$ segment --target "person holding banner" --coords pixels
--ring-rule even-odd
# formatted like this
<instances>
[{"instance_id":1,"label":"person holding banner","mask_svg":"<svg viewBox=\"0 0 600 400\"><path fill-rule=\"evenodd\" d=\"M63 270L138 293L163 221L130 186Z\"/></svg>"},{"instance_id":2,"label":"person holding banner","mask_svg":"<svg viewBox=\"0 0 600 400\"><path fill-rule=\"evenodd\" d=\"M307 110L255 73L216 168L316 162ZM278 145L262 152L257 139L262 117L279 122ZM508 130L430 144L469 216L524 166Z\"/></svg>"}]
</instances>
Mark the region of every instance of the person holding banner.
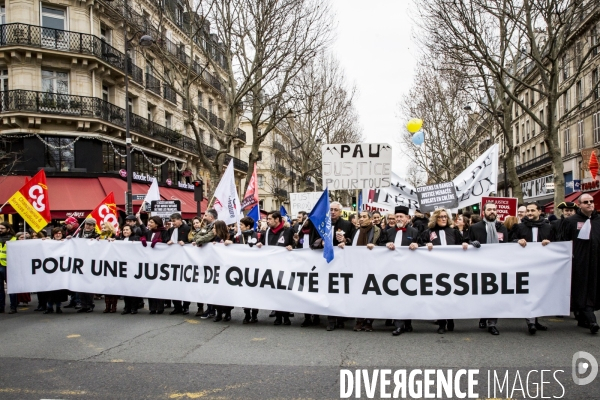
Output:
<instances>
[{"instance_id":1,"label":"person holding banner","mask_svg":"<svg viewBox=\"0 0 600 400\"><path fill-rule=\"evenodd\" d=\"M206 211L203 219L200 224L199 229L197 223L197 218L193 220L194 234L191 241L193 246L201 246L215 240L215 234L213 226L218 216L216 209L211 208ZM201 319L215 318L216 312L214 306L208 303L206 312L203 312L203 304L198 302L198 310L195 316L200 316Z\"/></svg>"},{"instance_id":2,"label":"person holding banner","mask_svg":"<svg viewBox=\"0 0 600 400\"><path fill-rule=\"evenodd\" d=\"M530 203L526 205L526 214L518 225L514 226L512 233L512 240L525 248L528 242L540 243L545 246L554 240L552 229L550 225L540 218L541 212L537 203ZM537 317L526 319L529 333L533 336L538 330L545 331L549 329L545 326L540 324Z\"/></svg>"},{"instance_id":3,"label":"person holding banner","mask_svg":"<svg viewBox=\"0 0 600 400\"><path fill-rule=\"evenodd\" d=\"M226 246L234 243L247 245L251 247L258 243L258 238L257 234L253 229L255 222L253 218L247 216L240 219L240 223L241 235L234 237L233 240L226 240L224 243ZM245 318L242 322L243 324L256 323L258 322L257 317L259 309L252 309L244 307Z\"/></svg>"},{"instance_id":4,"label":"person holding banner","mask_svg":"<svg viewBox=\"0 0 600 400\"><path fill-rule=\"evenodd\" d=\"M423 231L426 230L429 224L429 219L418 209L416 209L412 220L412 227L416 228L419 232L421 235Z\"/></svg>"},{"instance_id":5,"label":"person holding banner","mask_svg":"<svg viewBox=\"0 0 600 400\"><path fill-rule=\"evenodd\" d=\"M594 199L590 194L584 193L579 197L579 208L574 215L566 219L567 222L565 240L573 240L573 255L571 289L571 310L578 313L578 326L589 327L591 333L596 334L600 329L594 311L600 310L600 277L598 273L598 267L600 263L600 217L594 206Z\"/></svg>"},{"instance_id":6,"label":"person holding banner","mask_svg":"<svg viewBox=\"0 0 600 400\"><path fill-rule=\"evenodd\" d=\"M121 315L134 314L138 313L139 304L142 303L142 299L139 297L128 296L124 296L124 301L125 305ZM139 241L139 236L134 235L134 228L130 224L126 222L126 224L122 226L120 235L116 239L120 241L134 242ZM110 239L111 241L116 240L114 239Z\"/></svg>"},{"instance_id":7,"label":"person holding banner","mask_svg":"<svg viewBox=\"0 0 600 400\"><path fill-rule=\"evenodd\" d=\"M268 229L263 233L261 233L257 247L260 248L263 246L275 246L284 247L290 251L293 249L293 233L291 228L284 228L285 223L279 211L272 211L267 214L267 221ZM291 325L290 314L289 312L277 311L275 309L275 318L274 325Z\"/></svg>"},{"instance_id":8,"label":"person holding banner","mask_svg":"<svg viewBox=\"0 0 600 400\"><path fill-rule=\"evenodd\" d=\"M508 243L509 241L508 232L505 226L497 220L497 208L496 204L491 202L484 205L484 218L483 220L471 225L469 237L474 247L479 248L481 244ZM479 324L479 328L482 329L488 328L488 332L494 335L499 335L499 332L496 326L497 322L497 318L492 319L480 319Z\"/></svg>"},{"instance_id":9,"label":"person holding banner","mask_svg":"<svg viewBox=\"0 0 600 400\"><path fill-rule=\"evenodd\" d=\"M387 230L385 238L385 246L392 251L399 247L407 247L411 250L415 250L419 247L418 243L419 239L419 232L414 228L409 226L411 220L408 207L402 206L397 206L395 209L395 226ZM411 320L393 320L392 323L396 329L392 332L393 336L397 336L405 332L412 332L413 330Z\"/></svg>"},{"instance_id":10,"label":"person holding banner","mask_svg":"<svg viewBox=\"0 0 600 400\"><path fill-rule=\"evenodd\" d=\"M572 202L566 202L562 201L557 207L557 208L562 210L561 218L551 222L551 226L552 228L555 241L563 241L567 229L566 219L571 216L575 214L578 207L576 203Z\"/></svg>"},{"instance_id":11,"label":"person holding banner","mask_svg":"<svg viewBox=\"0 0 600 400\"><path fill-rule=\"evenodd\" d=\"M213 230L215 234L215 239L212 244L218 243L224 243L228 241L230 237L228 228L224 221L216 220L213 226ZM216 315L213 320L214 322L218 322L222 320L226 322L231 321L231 312L234 307L230 306L215 305L216 311Z\"/></svg>"},{"instance_id":12,"label":"person holding banner","mask_svg":"<svg viewBox=\"0 0 600 400\"><path fill-rule=\"evenodd\" d=\"M294 247L298 249L311 248L310 244L320 237L311 220L305 214L303 219L300 224L298 231L294 231L293 239L294 241ZM316 314L311 314L305 313L303 322L301 323L300 327L316 326L320 326L320 316ZM331 331L335 329L335 323L327 325L327 330Z\"/></svg>"},{"instance_id":13,"label":"person holding banner","mask_svg":"<svg viewBox=\"0 0 600 400\"><path fill-rule=\"evenodd\" d=\"M115 227L111 223L107 222L103 222L101 225L101 231L99 235L98 240L107 240L111 241L114 240L115 234ZM105 300L105 309L102 313L116 313L119 296L115 295L105 294L104 298Z\"/></svg>"},{"instance_id":14,"label":"person holding banner","mask_svg":"<svg viewBox=\"0 0 600 400\"><path fill-rule=\"evenodd\" d=\"M359 216L360 228L354 232L355 233L351 239L352 246L365 246L371 251L375 246L379 244L382 233L380 227L374 224L373 213L366 211L360 211ZM355 331L359 331L372 332L373 330L372 325L374 320L370 318L356 318L355 325L353 329ZM341 242L337 246L343 249L347 243Z\"/></svg>"},{"instance_id":15,"label":"person holding banner","mask_svg":"<svg viewBox=\"0 0 600 400\"><path fill-rule=\"evenodd\" d=\"M139 238L141 235L141 231L138 225L137 224L137 219L135 215L128 215L125 219L125 223L126 225L131 227L132 233L133 236Z\"/></svg>"},{"instance_id":16,"label":"person holding banner","mask_svg":"<svg viewBox=\"0 0 600 400\"><path fill-rule=\"evenodd\" d=\"M93 217L89 217L84 220L83 229L80 227L79 231L72 236L67 236L67 239L76 238L95 239L99 236L96 230L96 221ZM93 312L95 307L94 300L94 293L86 293L80 292L79 296L81 303L81 308L76 313L88 313Z\"/></svg>"},{"instance_id":17,"label":"person holding banner","mask_svg":"<svg viewBox=\"0 0 600 400\"><path fill-rule=\"evenodd\" d=\"M140 240L143 246L147 248L147 241L151 242L151 248L154 248L157 243L167 243L170 238L167 231L163 225L163 220L157 216L153 216L149 218L147 227L142 223L139 211L136 216L138 220L142 234ZM149 307L151 315L158 314L163 314L164 310L164 299L149 298Z\"/></svg>"},{"instance_id":18,"label":"person holding banner","mask_svg":"<svg viewBox=\"0 0 600 400\"><path fill-rule=\"evenodd\" d=\"M51 291L38 293L38 300L41 297L46 304L46 308L43 314L49 314L54 312L54 307L55 305L57 315L58 314L62 313L61 304L63 302L68 301L68 290L55 290ZM51 236L51 240L63 241L63 233L62 228L58 227L52 229Z\"/></svg>"},{"instance_id":19,"label":"person holding banner","mask_svg":"<svg viewBox=\"0 0 600 400\"><path fill-rule=\"evenodd\" d=\"M79 227L79 223L75 217L69 216L71 217L66 218L63 227L62 226L63 232L63 237L72 236L76 233Z\"/></svg>"},{"instance_id":20,"label":"person holding banner","mask_svg":"<svg viewBox=\"0 0 600 400\"><path fill-rule=\"evenodd\" d=\"M429 222L428 227L421 235L421 243L427 246L430 251L436 246L457 245L462 245L463 250L467 250L468 246L468 238L464 238L454 229L449 225L450 217L448 211L442 207L434 211ZM442 334L454 330L454 319L438 319L438 328L437 333Z\"/></svg>"},{"instance_id":21,"label":"person holding banner","mask_svg":"<svg viewBox=\"0 0 600 400\"><path fill-rule=\"evenodd\" d=\"M167 244L171 245L176 243L182 246L189 243L189 234L191 229L188 225L183 223L182 217L180 213L175 213L170 216L172 227L168 231L168 235L170 238ZM187 315L189 314L189 310L190 302L187 301L173 300L174 310L170 312L170 315L180 314Z\"/></svg>"},{"instance_id":22,"label":"person holding banner","mask_svg":"<svg viewBox=\"0 0 600 400\"><path fill-rule=\"evenodd\" d=\"M5 313L5 292L4 285L7 280L7 242L16 240L15 232L12 226L7 222L0 222L0 297L0 313ZM17 294L9 294L10 304L10 309L9 314L13 314L17 312Z\"/></svg>"}]
</instances>

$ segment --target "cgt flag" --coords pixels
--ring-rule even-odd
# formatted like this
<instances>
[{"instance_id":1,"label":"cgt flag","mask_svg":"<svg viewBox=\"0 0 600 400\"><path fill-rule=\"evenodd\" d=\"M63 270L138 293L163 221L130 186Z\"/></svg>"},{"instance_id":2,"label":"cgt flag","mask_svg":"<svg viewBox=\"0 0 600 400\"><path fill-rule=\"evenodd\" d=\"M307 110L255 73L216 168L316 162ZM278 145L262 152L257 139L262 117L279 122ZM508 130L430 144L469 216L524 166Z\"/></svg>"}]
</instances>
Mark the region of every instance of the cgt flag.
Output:
<instances>
[{"instance_id":1,"label":"cgt flag","mask_svg":"<svg viewBox=\"0 0 600 400\"><path fill-rule=\"evenodd\" d=\"M108 223L112 225L116 234L120 233L119 232L119 224L118 222L116 205L113 192L110 192L106 197L88 216L94 218L96 221L96 228L95 228L98 233L101 231L101 227L103 223Z\"/></svg>"},{"instance_id":2,"label":"cgt flag","mask_svg":"<svg viewBox=\"0 0 600 400\"><path fill-rule=\"evenodd\" d=\"M25 185L10 198L8 202L21 216L25 221L34 231L38 232L44 228L51 220L50 207L49 202L48 189L44 170L40 170L31 180L26 181Z\"/></svg>"},{"instance_id":3,"label":"cgt flag","mask_svg":"<svg viewBox=\"0 0 600 400\"><path fill-rule=\"evenodd\" d=\"M317 230L323 241L324 247L323 257L327 260L328 263L332 261L334 257L333 242L333 236L330 212L330 206L328 188L326 187L323 193L313 208L308 217L312 222Z\"/></svg>"},{"instance_id":4,"label":"cgt flag","mask_svg":"<svg viewBox=\"0 0 600 400\"><path fill-rule=\"evenodd\" d=\"M259 195L257 185L257 166L254 162L254 169L245 195L242 201L242 210L246 210L259 203Z\"/></svg>"}]
</instances>

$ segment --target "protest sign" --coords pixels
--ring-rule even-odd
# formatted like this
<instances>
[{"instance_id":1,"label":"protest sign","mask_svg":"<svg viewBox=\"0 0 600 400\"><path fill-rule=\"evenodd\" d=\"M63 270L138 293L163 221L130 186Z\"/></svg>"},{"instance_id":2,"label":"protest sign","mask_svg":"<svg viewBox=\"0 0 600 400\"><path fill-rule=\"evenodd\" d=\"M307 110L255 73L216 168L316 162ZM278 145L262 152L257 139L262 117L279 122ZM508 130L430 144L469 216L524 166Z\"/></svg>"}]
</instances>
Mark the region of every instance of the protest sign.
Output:
<instances>
[{"instance_id":1,"label":"protest sign","mask_svg":"<svg viewBox=\"0 0 600 400\"><path fill-rule=\"evenodd\" d=\"M310 213L320 197L323 192L304 192L302 193L290 193L290 199L291 215L293 218L297 216L298 212L303 211Z\"/></svg>"},{"instance_id":2,"label":"protest sign","mask_svg":"<svg viewBox=\"0 0 600 400\"><path fill-rule=\"evenodd\" d=\"M497 219L502 222L504 221L506 217L513 216L517 216L518 202L518 198L496 197L482 197L482 201L480 209L481 215L483 218L484 214L484 207L486 203L492 203L496 204L497 212Z\"/></svg>"},{"instance_id":3,"label":"protest sign","mask_svg":"<svg viewBox=\"0 0 600 400\"><path fill-rule=\"evenodd\" d=\"M420 206L420 210L423 212L431 212L438 208L445 208L449 209L457 207L458 203L455 188L453 182L445 182L447 183L442 183L418 187L417 190L417 194Z\"/></svg>"},{"instance_id":4,"label":"protest sign","mask_svg":"<svg viewBox=\"0 0 600 400\"><path fill-rule=\"evenodd\" d=\"M387 319L434 319L486 318L491 315L497 318L521 318L546 315L569 315L572 247L571 242L554 242L544 246L540 243L530 243L524 248L515 243L483 245L479 248L469 247L466 251L460 246L439 246L430 251L426 247L415 250L359 247L332 248L335 256L328 265L321 251L306 249L289 250L278 246L251 247L245 245L169 246L159 242L153 249L136 242L72 239L67 241L35 240L8 242L8 265L13 265L8 283L8 293L36 292L63 289L86 293L102 293L164 299L175 298L185 301L322 315ZM520 254L507 263L506 254Z\"/></svg>"},{"instance_id":5,"label":"protest sign","mask_svg":"<svg viewBox=\"0 0 600 400\"><path fill-rule=\"evenodd\" d=\"M323 189L335 190L346 189L351 190L373 188L389 187L391 179L392 149L387 143L359 143L357 144L326 144L322 146L322 159Z\"/></svg>"},{"instance_id":6,"label":"protest sign","mask_svg":"<svg viewBox=\"0 0 600 400\"><path fill-rule=\"evenodd\" d=\"M497 191L498 171L498 144L494 144L483 154L457 177L453 181L458 199L458 207L461 208L481 202L481 197Z\"/></svg>"},{"instance_id":7,"label":"protest sign","mask_svg":"<svg viewBox=\"0 0 600 400\"><path fill-rule=\"evenodd\" d=\"M162 218L169 218L174 213L181 212L181 204L180 200L167 200L155 201L155 200L151 202L151 206L150 210L152 216L158 216Z\"/></svg>"}]
</instances>

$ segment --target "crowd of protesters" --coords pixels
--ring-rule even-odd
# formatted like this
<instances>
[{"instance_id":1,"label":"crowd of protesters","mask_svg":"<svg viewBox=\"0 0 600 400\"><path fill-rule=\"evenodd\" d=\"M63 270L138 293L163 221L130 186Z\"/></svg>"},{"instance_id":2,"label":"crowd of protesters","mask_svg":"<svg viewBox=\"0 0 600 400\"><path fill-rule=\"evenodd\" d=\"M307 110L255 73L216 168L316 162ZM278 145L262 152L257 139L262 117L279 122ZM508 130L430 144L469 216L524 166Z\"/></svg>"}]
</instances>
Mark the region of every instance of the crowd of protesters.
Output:
<instances>
[{"instance_id":1,"label":"crowd of protesters","mask_svg":"<svg viewBox=\"0 0 600 400\"><path fill-rule=\"evenodd\" d=\"M584 193L579 198L578 204L566 201L557 206L563 212L559 220L553 214L546 217L535 202L518 207L518 216L508 217L500 223L495 203L483 204L483 217L466 211L453 216L448 210L441 208L429 215L416 210L412 217L407 207L396 207L395 212L384 216L379 212L362 211L352 215L347 220L342 218L342 205L336 201L330 204L330 213L334 235L333 244L341 249L347 246L363 246L370 250L376 246L384 246L391 250L402 247L414 250L422 246L432 251L439 246L461 246L464 250L496 243L517 243L523 247L536 242L544 246L553 241L573 241L571 304L578 326L588 329L595 334L600 329L593 311L600 309L600 281L598 275L600 264L600 218L595 210L593 197ZM80 239L138 241L145 247L155 248L156 244L201 246L219 242L225 245L279 246L291 251L300 248L323 249L323 241L305 212L301 212L290 223L277 211L269 212L265 220L255 221L247 216L240 219L240 234L236 234L236 226L219 221L215 209L210 209L202 216L185 222L180 214L173 214L166 224L161 217L152 216L144 223L139 214L126 217L118 235L111 224L103 224L98 232L94 218L87 218L80 224L76 218L68 217L62 226L53 228L50 232L15 232L8 222L0 222L0 313L5 313L5 296L4 283L7 277L6 242L25 239L58 240ZM104 313L117 313L119 294L74 293L64 289L37 293L38 306L35 310L44 314L61 313L63 308L72 308L78 313L89 313L95 310L95 300L105 300ZM173 299L148 298L148 308L151 315L162 314L171 307L170 315L190 313L190 302ZM198 303L195 316L216 321L230 321L233 307ZM136 314L145 307L144 298L125 296L121 315ZM393 336L413 331L411 320L386 320L385 325L393 328ZM276 310L269 313L276 325L290 325L293 313ZM349 318L326 316L326 330L331 331L344 327ZM369 332L373 330L373 318L356 318L352 330ZM494 335L499 335L496 318L488 318L479 320L479 327ZM11 294L9 315L16 313L19 302L31 301L29 294ZM243 324L252 324L258 322L259 309L244 308ZM549 329L533 317L525 320L530 334ZM436 320L438 334L454 330L454 320ZM301 327L321 324L321 316L305 314Z\"/></svg>"}]
</instances>

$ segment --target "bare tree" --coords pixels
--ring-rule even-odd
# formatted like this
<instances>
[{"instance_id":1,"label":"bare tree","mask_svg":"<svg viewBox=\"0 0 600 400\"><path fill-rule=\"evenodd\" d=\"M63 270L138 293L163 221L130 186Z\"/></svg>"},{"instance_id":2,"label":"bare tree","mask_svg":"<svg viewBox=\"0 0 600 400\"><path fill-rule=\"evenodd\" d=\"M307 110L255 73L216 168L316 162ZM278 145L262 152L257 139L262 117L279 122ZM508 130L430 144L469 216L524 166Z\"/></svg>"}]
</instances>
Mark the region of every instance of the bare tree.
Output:
<instances>
[{"instance_id":1,"label":"bare tree","mask_svg":"<svg viewBox=\"0 0 600 400\"><path fill-rule=\"evenodd\" d=\"M564 200L564 186L563 165L558 132L560 123L566 120L573 111L591 96L598 86L597 81L589 92L579 94L574 108L569 109L563 108L562 115L557 115L560 100L568 97L569 91L582 76L588 60L598 47L598 43L588 43L590 37L584 33L593 19L590 15L598 12L598 3L589 1L553 0L476 0L464 1L428 0L421 9L427 21L430 48L449 50L458 64L471 66L482 78L492 77L493 84L488 85L488 98L495 99L487 104L502 104L502 108L492 109L492 115L499 119L508 145L508 170L514 191L521 192L513 166L514 160L510 153L513 149L511 122L514 108L527 114L532 121L540 127L552 162L555 187L555 203ZM542 118L531 100L535 95L545 99L546 110Z\"/></svg>"},{"instance_id":2,"label":"bare tree","mask_svg":"<svg viewBox=\"0 0 600 400\"><path fill-rule=\"evenodd\" d=\"M321 53L310 64L306 65L289 86L290 98L289 105L291 109L296 110L281 125L281 131L291 139L292 147L287 155L287 159L293 170L297 171L298 190L302 192L307 191L307 182L310 177L317 182L317 187L321 187L322 175L321 145L327 143L356 143L362 141L362 134L358 122L358 116L353 105L355 88L347 89L347 84L342 70L337 60L327 53Z\"/></svg>"}]
</instances>

